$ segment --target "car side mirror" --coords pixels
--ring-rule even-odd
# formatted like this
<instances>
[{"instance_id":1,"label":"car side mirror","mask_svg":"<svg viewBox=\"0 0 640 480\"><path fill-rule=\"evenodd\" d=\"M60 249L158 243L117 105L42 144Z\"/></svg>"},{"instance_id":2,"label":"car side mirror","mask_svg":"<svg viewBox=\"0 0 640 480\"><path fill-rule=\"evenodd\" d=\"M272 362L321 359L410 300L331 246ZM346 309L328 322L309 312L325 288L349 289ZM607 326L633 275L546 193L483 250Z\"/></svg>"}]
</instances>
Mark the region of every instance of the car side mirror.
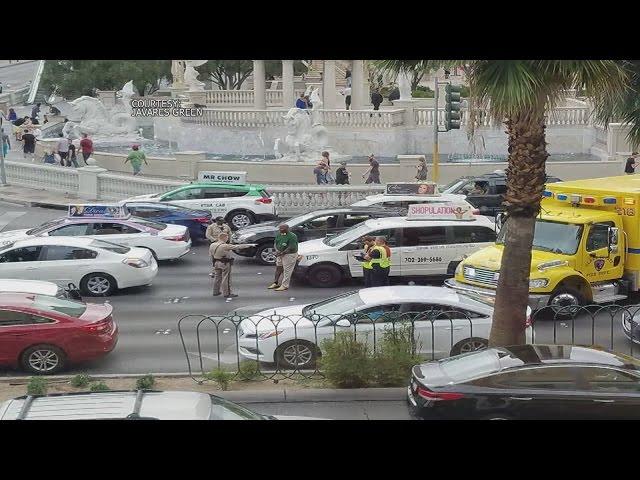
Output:
<instances>
[{"instance_id":1,"label":"car side mirror","mask_svg":"<svg viewBox=\"0 0 640 480\"><path fill-rule=\"evenodd\" d=\"M336 326L347 328L351 327L351 323L349 320L343 319L341 319L336 322Z\"/></svg>"}]
</instances>

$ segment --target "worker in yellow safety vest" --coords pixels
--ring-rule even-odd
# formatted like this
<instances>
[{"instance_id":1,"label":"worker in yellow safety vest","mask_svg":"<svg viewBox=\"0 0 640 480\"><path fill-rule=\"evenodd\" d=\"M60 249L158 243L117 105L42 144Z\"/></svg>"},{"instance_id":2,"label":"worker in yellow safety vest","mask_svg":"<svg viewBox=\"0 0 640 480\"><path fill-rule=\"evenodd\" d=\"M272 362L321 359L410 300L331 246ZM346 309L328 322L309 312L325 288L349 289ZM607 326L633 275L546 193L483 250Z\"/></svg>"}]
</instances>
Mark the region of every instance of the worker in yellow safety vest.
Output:
<instances>
[{"instance_id":1,"label":"worker in yellow safety vest","mask_svg":"<svg viewBox=\"0 0 640 480\"><path fill-rule=\"evenodd\" d=\"M365 261L370 261L371 267L372 265L370 276L370 286L372 287L389 285L389 275L391 264L391 251L386 242L385 237L376 237L374 246L370 248L365 257Z\"/></svg>"},{"instance_id":2,"label":"worker in yellow safety vest","mask_svg":"<svg viewBox=\"0 0 640 480\"><path fill-rule=\"evenodd\" d=\"M370 258L366 260L366 256L371 250L375 245L375 241L374 237L368 236L362 238L363 244L363 251L355 257L358 261L362 262L364 284L365 288L372 286L371 283L371 274L373 267L372 263Z\"/></svg>"}]
</instances>

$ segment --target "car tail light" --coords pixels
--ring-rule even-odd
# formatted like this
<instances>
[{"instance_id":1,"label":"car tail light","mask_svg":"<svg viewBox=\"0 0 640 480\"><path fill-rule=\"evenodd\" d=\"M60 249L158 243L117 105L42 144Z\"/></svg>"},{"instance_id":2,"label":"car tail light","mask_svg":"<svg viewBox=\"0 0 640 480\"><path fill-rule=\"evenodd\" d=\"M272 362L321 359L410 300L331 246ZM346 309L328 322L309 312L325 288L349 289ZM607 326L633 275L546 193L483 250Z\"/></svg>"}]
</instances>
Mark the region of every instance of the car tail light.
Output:
<instances>
[{"instance_id":1,"label":"car tail light","mask_svg":"<svg viewBox=\"0 0 640 480\"><path fill-rule=\"evenodd\" d=\"M145 260L137 258L126 258L121 262L127 265L131 266L135 268L144 268L149 266L149 265Z\"/></svg>"},{"instance_id":2,"label":"car tail light","mask_svg":"<svg viewBox=\"0 0 640 480\"><path fill-rule=\"evenodd\" d=\"M188 241L189 237L187 233L184 233L186 234L176 236L164 237L162 237L166 240L173 241L184 241L184 242Z\"/></svg>"},{"instance_id":3,"label":"car tail light","mask_svg":"<svg viewBox=\"0 0 640 480\"><path fill-rule=\"evenodd\" d=\"M255 203L262 204L271 204L273 200L271 198L267 198L263 197L255 200Z\"/></svg>"},{"instance_id":4,"label":"car tail light","mask_svg":"<svg viewBox=\"0 0 640 480\"><path fill-rule=\"evenodd\" d=\"M472 212L473 215L480 215L480 210L478 209L474 209Z\"/></svg>"},{"instance_id":5,"label":"car tail light","mask_svg":"<svg viewBox=\"0 0 640 480\"><path fill-rule=\"evenodd\" d=\"M432 401L439 401L456 400L460 399L464 397L464 395L460 393L450 392L434 392L430 390L426 389L419 386L416 393L421 397L427 400Z\"/></svg>"},{"instance_id":6,"label":"car tail light","mask_svg":"<svg viewBox=\"0 0 640 480\"><path fill-rule=\"evenodd\" d=\"M201 217L193 219L197 222L207 224L211 222L211 218L205 217Z\"/></svg>"},{"instance_id":7,"label":"car tail light","mask_svg":"<svg viewBox=\"0 0 640 480\"><path fill-rule=\"evenodd\" d=\"M111 316L106 319L87 325L82 328L90 333L101 334L108 333L112 329L113 321Z\"/></svg>"}]
</instances>

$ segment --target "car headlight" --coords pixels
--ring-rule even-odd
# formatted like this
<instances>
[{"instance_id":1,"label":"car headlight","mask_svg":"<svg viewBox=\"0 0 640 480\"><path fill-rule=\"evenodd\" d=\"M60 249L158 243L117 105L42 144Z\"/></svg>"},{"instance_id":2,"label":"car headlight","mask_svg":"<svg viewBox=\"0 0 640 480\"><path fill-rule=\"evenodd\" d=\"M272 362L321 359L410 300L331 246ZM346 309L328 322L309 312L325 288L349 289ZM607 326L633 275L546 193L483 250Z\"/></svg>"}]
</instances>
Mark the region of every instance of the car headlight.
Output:
<instances>
[{"instance_id":1,"label":"car headlight","mask_svg":"<svg viewBox=\"0 0 640 480\"><path fill-rule=\"evenodd\" d=\"M276 330L267 332L264 333L259 335L260 340L261 339L265 339L282 334L283 332L283 330Z\"/></svg>"},{"instance_id":2,"label":"car headlight","mask_svg":"<svg viewBox=\"0 0 640 480\"><path fill-rule=\"evenodd\" d=\"M531 279L529 283L529 287L534 289L539 288L543 288L547 286L549 284L549 280L544 278L539 278L541 279Z\"/></svg>"}]
</instances>

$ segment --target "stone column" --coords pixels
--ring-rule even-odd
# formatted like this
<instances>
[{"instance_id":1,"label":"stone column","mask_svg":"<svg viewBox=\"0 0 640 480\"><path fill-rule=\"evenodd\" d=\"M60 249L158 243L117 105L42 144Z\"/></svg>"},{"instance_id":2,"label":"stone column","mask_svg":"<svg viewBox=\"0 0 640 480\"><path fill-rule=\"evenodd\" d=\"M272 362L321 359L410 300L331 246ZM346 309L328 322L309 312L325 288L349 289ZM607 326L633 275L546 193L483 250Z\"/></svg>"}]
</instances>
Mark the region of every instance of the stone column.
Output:
<instances>
[{"instance_id":1,"label":"stone column","mask_svg":"<svg viewBox=\"0 0 640 480\"><path fill-rule=\"evenodd\" d=\"M336 67L335 60L324 60L323 73L323 109L335 109L337 97L336 88Z\"/></svg>"},{"instance_id":2,"label":"stone column","mask_svg":"<svg viewBox=\"0 0 640 480\"><path fill-rule=\"evenodd\" d=\"M360 110L364 108L364 97L363 93L364 81L364 60L352 60L352 78L351 109L356 110Z\"/></svg>"},{"instance_id":3,"label":"stone column","mask_svg":"<svg viewBox=\"0 0 640 480\"><path fill-rule=\"evenodd\" d=\"M77 168L79 186L78 191L78 196L85 200L95 200L99 199L98 180L99 174L107 172L109 170L93 165Z\"/></svg>"},{"instance_id":4,"label":"stone column","mask_svg":"<svg viewBox=\"0 0 640 480\"><path fill-rule=\"evenodd\" d=\"M282 78L283 100L283 108L289 108L295 106L294 80L294 75L293 60L282 60Z\"/></svg>"},{"instance_id":5,"label":"stone column","mask_svg":"<svg viewBox=\"0 0 640 480\"><path fill-rule=\"evenodd\" d=\"M258 110L266 110L265 76L265 65L264 60L253 60L253 79L254 101L254 108Z\"/></svg>"}]
</instances>

